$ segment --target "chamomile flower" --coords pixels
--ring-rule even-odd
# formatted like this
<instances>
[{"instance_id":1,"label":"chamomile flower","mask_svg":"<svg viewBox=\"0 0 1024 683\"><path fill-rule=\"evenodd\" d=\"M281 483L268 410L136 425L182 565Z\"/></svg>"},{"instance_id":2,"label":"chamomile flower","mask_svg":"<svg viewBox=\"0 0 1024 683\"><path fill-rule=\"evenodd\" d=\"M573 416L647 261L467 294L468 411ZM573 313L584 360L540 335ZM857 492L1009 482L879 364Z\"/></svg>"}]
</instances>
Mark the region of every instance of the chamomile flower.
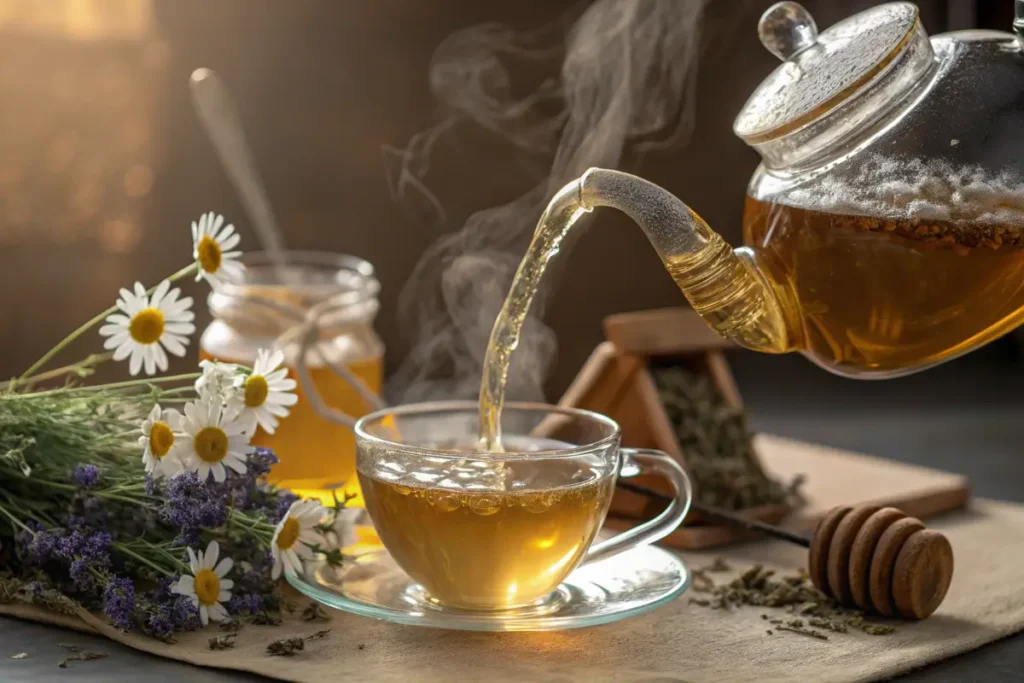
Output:
<instances>
[{"instance_id":1,"label":"chamomile flower","mask_svg":"<svg viewBox=\"0 0 1024 683\"><path fill-rule=\"evenodd\" d=\"M216 397L223 403L228 403L237 392L236 379L241 375L239 365L207 360L203 360L199 364L203 374L195 381L195 389L201 398L210 397Z\"/></svg>"},{"instance_id":2,"label":"chamomile flower","mask_svg":"<svg viewBox=\"0 0 1024 683\"><path fill-rule=\"evenodd\" d=\"M191 548L187 548L192 575L183 575L171 587L171 592L189 597L194 606L198 608L202 624L207 625L210 620L221 621L227 618L228 614L223 604L231 599L231 590L235 582L223 577L233 568L233 559L225 557L218 564L219 552L219 544L214 540L209 543L205 552L201 550L194 552Z\"/></svg>"},{"instance_id":3,"label":"chamomile flower","mask_svg":"<svg viewBox=\"0 0 1024 683\"><path fill-rule=\"evenodd\" d=\"M228 418L220 401L213 397L207 397L185 404L183 417L180 421L180 430L174 437L182 444L178 452L186 468L197 473L200 481L205 481L211 472L216 482L223 482L226 478L225 466L240 474L246 472L246 455L249 449L250 436L245 433L244 426L240 421Z\"/></svg>"},{"instance_id":4,"label":"chamomile flower","mask_svg":"<svg viewBox=\"0 0 1024 683\"><path fill-rule=\"evenodd\" d=\"M303 571L302 561L313 559L315 552L310 546L319 546L325 541L316 528L325 515L325 507L317 500L300 500L293 503L285 516L277 526L271 541L271 548L274 559L272 574L273 579L279 578L283 570L288 576L295 576Z\"/></svg>"},{"instance_id":5,"label":"chamomile flower","mask_svg":"<svg viewBox=\"0 0 1024 683\"><path fill-rule=\"evenodd\" d=\"M242 251L229 251L238 245L240 238L231 223L223 227L225 220L223 216L212 212L202 214L198 222L192 221L193 253L198 269L196 280L206 279L214 290L225 282L239 282L244 272L244 266L237 260Z\"/></svg>"},{"instance_id":6,"label":"chamomile flower","mask_svg":"<svg viewBox=\"0 0 1024 683\"><path fill-rule=\"evenodd\" d=\"M191 297L177 299L181 291L177 288L171 290L169 281L164 279L148 297L142 283L135 282L134 293L122 288L116 305L123 313L109 315L98 333L108 338L104 344L105 349L116 349L112 358L116 361L130 357L129 372L135 376L144 365L146 375L154 375L158 369L162 372L167 370L168 364L167 351L180 357L185 355L189 335L195 331Z\"/></svg>"},{"instance_id":7,"label":"chamomile flower","mask_svg":"<svg viewBox=\"0 0 1024 683\"><path fill-rule=\"evenodd\" d=\"M331 527L323 534L327 549L341 549L350 547L356 544L358 540L355 530L355 525L363 513L360 508L341 508L336 511Z\"/></svg>"},{"instance_id":8,"label":"chamomile flower","mask_svg":"<svg viewBox=\"0 0 1024 683\"><path fill-rule=\"evenodd\" d=\"M296 403L298 398L294 392L296 381L287 377L287 369L280 367L284 360L284 353L278 349L272 353L262 348L257 354L257 358L251 374L238 376L235 381L239 391L229 399L228 405L231 414L241 420L249 433L254 433L257 423L268 434L273 434L278 424L278 418L287 416L290 412L288 408Z\"/></svg>"},{"instance_id":9,"label":"chamomile flower","mask_svg":"<svg viewBox=\"0 0 1024 683\"><path fill-rule=\"evenodd\" d=\"M141 426L141 435L138 441L144 450L142 459L147 473L156 478L172 476L181 471L182 467L174 448L176 440L175 431L179 429L181 415L175 409L162 409L159 405L155 405Z\"/></svg>"}]
</instances>

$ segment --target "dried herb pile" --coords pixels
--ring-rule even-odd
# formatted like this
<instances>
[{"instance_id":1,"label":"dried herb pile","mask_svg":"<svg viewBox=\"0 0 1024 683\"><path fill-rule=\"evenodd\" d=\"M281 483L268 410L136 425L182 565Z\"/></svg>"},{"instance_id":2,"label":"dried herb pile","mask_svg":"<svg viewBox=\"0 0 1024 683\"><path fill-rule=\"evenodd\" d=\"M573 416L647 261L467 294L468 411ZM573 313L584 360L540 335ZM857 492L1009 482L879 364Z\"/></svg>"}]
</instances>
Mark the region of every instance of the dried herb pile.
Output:
<instances>
[{"instance_id":1,"label":"dried herb pile","mask_svg":"<svg viewBox=\"0 0 1024 683\"><path fill-rule=\"evenodd\" d=\"M660 398L678 439L695 484L697 500L703 504L731 510L739 510L774 504L787 504L797 507L802 503L798 489L801 478L786 485L768 476L759 465L754 455L752 437L744 412L729 405L708 375L696 373L681 365L659 365L651 369Z\"/></svg>"},{"instance_id":2,"label":"dried herb pile","mask_svg":"<svg viewBox=\"0 0 1024 683\"><path fill-rule=\"evenodd\" d=\"M690 598L689 602L706 608L724 610L746 606L780 609L789 616L773 616L763 612L760 617L768 623L767 634L772 636L775 631L791 632L821 640L829 640L829 633L844 634L858 630L870 635L887 635L895 631L894 626L870 622L862 612L842 607L813 587L805 571L791 576L775 578L775 572L756 564L729 581L718 583L710 574L731 572L731 567L719 558L710 566L693 570L693 590L708 596Z\"/></svg>"}]
</instances>

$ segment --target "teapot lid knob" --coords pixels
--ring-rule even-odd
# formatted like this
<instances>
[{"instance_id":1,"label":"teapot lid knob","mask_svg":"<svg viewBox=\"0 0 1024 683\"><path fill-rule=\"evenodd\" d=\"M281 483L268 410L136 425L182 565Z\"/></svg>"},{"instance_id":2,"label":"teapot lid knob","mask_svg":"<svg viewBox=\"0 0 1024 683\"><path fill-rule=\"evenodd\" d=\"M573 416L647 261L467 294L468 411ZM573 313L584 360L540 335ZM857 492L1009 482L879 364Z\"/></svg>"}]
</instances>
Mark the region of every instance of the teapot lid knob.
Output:
<instances>
[{"instance_id":1,"label":"teapot lid knob","mask_svg":"<svg viewBox=\"0 0 1024 683\"><path fill-rule=\"evenodd\" d=\"M758 35L766 49L781 60L786 61L814 44L818 36L818 30L813 18L807 10L797 2L787 0L773 5L764 12L758 24Z\"/></svg>"}]
</instances>

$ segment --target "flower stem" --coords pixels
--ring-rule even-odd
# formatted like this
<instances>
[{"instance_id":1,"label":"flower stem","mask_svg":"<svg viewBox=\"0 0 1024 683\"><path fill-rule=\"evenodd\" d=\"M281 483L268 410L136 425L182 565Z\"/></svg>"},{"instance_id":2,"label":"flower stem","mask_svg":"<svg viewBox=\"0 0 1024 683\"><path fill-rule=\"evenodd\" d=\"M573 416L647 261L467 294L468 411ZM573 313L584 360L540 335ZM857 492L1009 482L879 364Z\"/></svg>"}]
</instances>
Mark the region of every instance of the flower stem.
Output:
<instances>
[{"instance_id":1,"label":"flower stem","mask_svg":"<svg viewBox=\"0 0 1024 683\"><path fill-rule=\"evenodd\" d=\"M11 513L2 505L0 505L0 513L3 513L11 522L19 527L35 536L35 532L29 528L16 517Z\"/></svg>"},{"instance_id":2,"label":"flower stem","mask_svg":"<svg viewBox=\"0 0 1024 683\"><path fill-rule=\"evenodd\" d=\"M145 558L131 550L120 542L116 542L112 544L113 549L134 559L147 565L167 577L173 577L174 573L164 568Z\"/></svg>"},{"instance_id":3,"label":"flower stem","mask_svg":"<svg viewBox=\"0 0 1024 683\"><path fill-rule=\"evenodd\" d=\"M26 380L11 380L0 383L0 391L5 391L20 382L24 385L33 385L39 382L87 370L92 367L100 364L109 360L113 357L113 352L106 352L99 354L91 354L80 362L68 365L45 372L37 374Z\"/></svg>"},{"instance_id":4,"label":"flower stem","mask_svg":"<svg viewBox=\"0 0 1024 683\"><path fill-rule=\"evenodd\" d=\"M29 378L61 351L91 328L118 310L116 305L107 309L91 319L72 332L47 352L27 369L23 374L11 383L11 388L17 383L23 382ZM173 282L196 271L197 266L194 262L166 278L169 282ZM147 294L153 293L155 286L148 290Z\"/></svg>"},{"instance_id":5,"label":"flower stem","mask_svg":"<svg viewBox=\"0 0 1024 683\"><path fill-rule=\"evenodd\" d=\"M33 398L60 393L65 395L86 392L95 392L154 384L197 379L202 373L188 373L178 375L159 377L151 377L106 384L53 389L45 391L18 395L23 398Z\"/></svg>"}]
</instances>

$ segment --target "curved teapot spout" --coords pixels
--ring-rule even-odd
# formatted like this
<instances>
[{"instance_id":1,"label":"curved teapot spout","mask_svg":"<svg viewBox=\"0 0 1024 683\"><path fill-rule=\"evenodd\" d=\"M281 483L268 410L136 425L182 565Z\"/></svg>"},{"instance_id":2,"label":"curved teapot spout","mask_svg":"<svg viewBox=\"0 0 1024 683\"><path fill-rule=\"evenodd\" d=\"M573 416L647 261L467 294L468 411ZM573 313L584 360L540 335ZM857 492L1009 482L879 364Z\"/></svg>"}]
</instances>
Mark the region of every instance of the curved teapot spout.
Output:
<instances>
[{"instance_id":1,"label":"curved teapot spout","mask_svg":"<svg viewBox=\"0 0 1024 683\"><path fill-rule=\"evenodd\" d=\"M697 313L720 335L743 347L761 352L782 353L795 349L794 334L786 319L784 306L779 294L754 262L752 253L746 247L734 250L691 209L668 191L637 176L607 169L591 168L578 181L579 201L588 210L601 206L616 208L629 216L643 229L670 273Z\"/></svg>"}]
</instances>

